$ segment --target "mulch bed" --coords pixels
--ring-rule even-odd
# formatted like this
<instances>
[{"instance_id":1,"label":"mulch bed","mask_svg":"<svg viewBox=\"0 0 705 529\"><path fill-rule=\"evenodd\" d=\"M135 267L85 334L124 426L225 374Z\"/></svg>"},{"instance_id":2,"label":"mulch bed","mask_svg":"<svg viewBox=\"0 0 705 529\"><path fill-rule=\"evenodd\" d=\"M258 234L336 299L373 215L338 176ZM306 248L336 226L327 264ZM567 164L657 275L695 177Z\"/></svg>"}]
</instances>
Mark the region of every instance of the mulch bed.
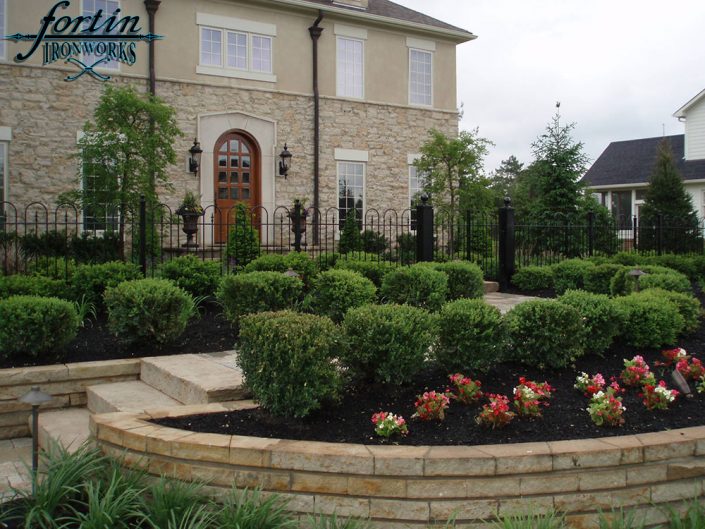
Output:
<instances>
[{"instance_id":1,"label":"mulch bed","mask_svg":"<svg viewBox=\"0 0 705 529\"><path fill-rule=\"evenodd\" d=\"M549 406L543 410L543 418L532 420L517 418L505 429L489 430L478 426L474 419L483 403L467 406L452 402L443 422L426 422L413 419L415 397L427 390L443 390L448 386L447 370L429 368L417 376L413 382L403 387L376 386L367 384L349 389L338 404L328 406L304 419L277 418L260 409L157 420L158 424L194 431L275 438L376 445L386 442L374 435L371 415L379 411L389 411L406 417L411 434L393 441L401 445L473 445L578 439L643 433L705 424L705 394L695 393L690 399L680 396L668 411L647 411L635 389L628 389L622 403L626 408L624 426L615 428L594 426L586 410L588 399L573 388L577 374L582 371L592 374L599 372L609 381L609 377L618 376L623 367L623 359L639 354L645 357L658 378L663 378L669 387L673 387L669 372L654 367L654 361L661 358L660 350L639 350L616 343L601 357L592 355L579 359L574 368L556 371L542 371L513 364L498 365L485 374L465 373L481 380L484 391L510 396L521 375L538 382L547 381L556 389ZM705 324L697 332L681 340L678 344L691 354L705 361ZM704 293L695 285L694 290L702 302Z\"/></svg>"},{"instance_id":2,"label":"mulch bed","mask_svg":"<svg viewBox=\"0 0 705 529\"><path fill-rule=\"evenodd\" d=\"M20 367L61 363L92 361L194 353L203 353L216 352L233 349L237 335L223 314L219 306L215 304L206 304L201 309L200 317L190 321L185 332L175 343L162 346L139 344L125 344L110 333L105 316L99 316L97 320L89 320L79 331L77 337L53 357L21 360L0 360L0 368Z\"/></svg>"}]
</instances>

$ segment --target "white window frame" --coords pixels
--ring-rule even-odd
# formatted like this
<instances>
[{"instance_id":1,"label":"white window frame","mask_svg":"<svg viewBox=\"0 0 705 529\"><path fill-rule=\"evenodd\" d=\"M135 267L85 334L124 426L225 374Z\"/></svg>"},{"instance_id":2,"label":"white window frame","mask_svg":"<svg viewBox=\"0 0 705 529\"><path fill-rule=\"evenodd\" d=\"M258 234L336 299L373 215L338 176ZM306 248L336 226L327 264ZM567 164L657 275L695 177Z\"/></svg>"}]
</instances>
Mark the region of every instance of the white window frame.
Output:
<instances>
[{"instance_id":1,"label":"white window frame","mask_svg":"<svg viewBox=\"0 0 705 529\"><path fill-rule=\"evenodd\" d=\"M3 202L8 202L9 185L8 170L9 166L8 162L9 142L5 141L0 141L0 171L2 171L2 182L0 182L0 191L2 191L2 197L0 197L0 215L3 215L4 209Z\"/></svg>"},{"instance_id":2,"label":"white window frame","mask_svg":"<svg viewBox=\"0 0 705 529\"><path fill-rule=\"evenodd\" d=\"M275 25L234 18L217 16L203 13L197 13L198 37L198 62L196 68L197 74L236 78L275 83L278 77L274 74L274 54L275 38L278 34ZM221 65L206 65L201 63L201 59L204 29L221 32ZM247 63L245 68L240 68L228 65L228 41L231 34L245 35L247 40ZM254 48L253 44L255 38L266 39L269 43L269 71L254 70Z\"/></svg>"},{"instance_id":3,"label":"white window frame","mask_svg":"<svg viewBox=\"0 0 705 529\"><path fill-rule=\"evenodd\" d=\"M7 33L6 29L7 25L7 15L8 7L7 9L8 0L0 0L0 14L2 17L2 24L0 24L0 35L5 36ZM7 41L3 40L0 40L0 61L5 61L7 57Z\"/></svg>"},{"instance_id":4,"label":"white window frame","mask_svg":"<svg viewBox=\"0 0 705 529\"><path fill-rule=\"evenodd\" d=\"M412 39L408 39L407 44L414 44L417 46L409 46L408 55L408 73L409 77L408 88L408 96L409 104L413 106L428 107L433 107L434 97L434 67L435 59L434 54L435 46L424 45L424 41L420 41ZM430 103L420 102L414 101L414 96L412 92L412 56L414 52L428 55L430 58L430 64L431 68L430 75L430 93L429 95Z\"/></svg>"},{"instance_id":5,"label":"white window frame","mask_svg":"<svg viewBox=\"0 0 705 529\"><path fill-rule=\"evenodd\" d=\"M86 208L84 204L80 209L79 223L81 227L82 232L94 234L95 236L100 237L107 231L112 231L114 230L98 229L86 229L85 225L86 223L86 218L85 214ZM80 183L81 191L85 191L85 187L86 177L83 165L84 163L83 156L78 156L78 165L80 177ZM116 229L119 229L120 217L120 213L118 209L115 217ZM81 129L77 133L76 140L78 144L85 134ZM103 220L106 226L109 225L107 214Z\"/></svg>"},{"instance_id":6,"label":"white window frame","mask_svg":"<svg viewBox=\"0 0 705 529\"><path fill-rule=\"evenodd\" d=\"M336 193L335 200L336 208L340 211L340 196L339 192L340 188L341 164L346 163L362 165L362 217L361 221L364 227L364 220L367 208L367 198L366 194L367 188L367 167L369 160L369 155L367 151L362 151L346 149L335 149L336 171ZM336 224L335 234L336 240L340 235L340 221Z\"/></svg>"},{"instance_id":7,"label":"white window frame","mask_svg":"<svg viewBox=\"0 0 705 529\"><path fill-rule=\"evenodd\" d=\"M339 97L362 100L365 100L365 86L366 82L365 67L365 43L364 39L348 36L350 35L338 35L336 38L336 95ZM341 91L341 80L342 70L339 57L341 41L347 41L361 44L361 78L360 95L351 95L345 92L345 88L344 83ZM357 87L353 86L353 93Z\"/></svg>"},{"instance_id":8,"label":"white window frame","mask_svg":"<svg viewBox=\"0 0 705 529\"><path fill-rule=\"evenodd\" d=\"M411 232L415 232L416 230L412 228L413 222L413 218L414 208L412 205L413 198L416 193L423 191L423 187L419 187L416 192L412 192L412 187L411 183L412 177L412 171L416 171L416 175L415 177L418 184L419 180L419 174L418 170L414 164L414 162L422 156L419 154L414 154L412 155L408 155L408 194L409 198L408 201L410 214L409 215L409 228Z\"/></svg>"},{"instance_id":9,"label":"white window frame","mask_svg":"<svg viewBox=\"0 0 705 529\"><path fill-rule=\"evenodd\" d=\"M114 61L109 61L106 63L102 63L96 67L96 70L103 70L107 72L121 72L121 63L116 60ZM86 0L81 0L81 15L86 16L85 6ZM122 0L106 0L106 6L108 1L116 1L118 9L122 9ZM103 11L104 16L109 16L113 13L107 13L107 14ZM84 59L85 55L82 53L80 58ZM94 2L97 0L93 0Z\"/></svg>"}]
</instances>

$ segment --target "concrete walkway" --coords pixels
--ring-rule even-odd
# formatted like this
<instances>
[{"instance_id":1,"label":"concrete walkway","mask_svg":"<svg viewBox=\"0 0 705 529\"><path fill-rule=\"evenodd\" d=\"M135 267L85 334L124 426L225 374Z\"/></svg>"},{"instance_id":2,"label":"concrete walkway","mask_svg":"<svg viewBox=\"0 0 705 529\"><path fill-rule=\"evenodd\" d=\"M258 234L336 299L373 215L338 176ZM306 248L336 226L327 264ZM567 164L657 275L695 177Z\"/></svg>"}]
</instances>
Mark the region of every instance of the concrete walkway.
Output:
<instances>
[{"instance_id":1,"label":"concrete walkway","mask_svg":"<svg viewBox=\"0 0 705 529\"><path fill-rule=\"evenodd\" d=\"M31 465L31 438L18 438L9 440L0 440L0 501L13 495L12 489L28 489L32 486L29 474L25 465Z\"/></svg>"},{"instance_id":2,"label":"concrete walkway","mask_svg":"<svg viewBox=\"0 0 705 529\"><path fill-rule=\"evenodd\" d=\"M541 298L512 294L494 292L485 294L484 298L487 303L496 307L504 314L517 305L526 301L541 299Z\"/></svg>"}]
</instances>

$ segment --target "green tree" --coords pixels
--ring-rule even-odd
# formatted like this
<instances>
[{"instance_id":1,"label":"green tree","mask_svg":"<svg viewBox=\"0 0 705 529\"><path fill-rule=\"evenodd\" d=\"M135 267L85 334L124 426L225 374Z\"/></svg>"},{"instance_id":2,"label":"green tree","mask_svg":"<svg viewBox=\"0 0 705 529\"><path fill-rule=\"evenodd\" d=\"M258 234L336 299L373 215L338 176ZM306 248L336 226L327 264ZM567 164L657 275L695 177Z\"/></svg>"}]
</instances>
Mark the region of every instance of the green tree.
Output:
<instances>
[{"instance_id":1,"label":"green tree","mask_svg":"<svg viewBox=\"0 0 705 529\"><path fill-rule=\"evenodd\" d=\"M501 161L500 166L490 175L490 187L497 199L498 205L502 204L504 197L513 197L517 183L524 169L524 164L520 162L514 155L510 155L507 159Z\"/></svg>"},{"instance_id":2,"label":"green tree","mask_svg":"<svg viewBox=\"0 0 705 529\"><path fill-rule=\"evenodd\" d=\"M257 229L252 224L252 212L242 203L238 203L230 214L234 216L232 226L229 233L226 254L226 258L229 264L233 264L235 268L240 269L244 267L259 256L260 252L260 243Z\"/></svg>"},{"instance_id":3,"label":"green tree","mask_svg":"<svg viewBox=\"0 0 705 529\"><path fill-rule=\"evenodd\" d=\"M170 187L166 168L177 161L173 143L182 134L177 125L174 109L155 96L138 94L132 86L120 87L106 86L94 113L93 120L84 125L82 138L78 142L78 156L82 162L79 189L61 197L62 201L77 204L99 216L117 216L121 252L124 252L125 228L133 212L137 212L140 196L144 195L151 207L157 204L157 187ZM106 208L114 209L117 215L110 215Z\"/></svg>"},{"instance_id":4,"label":"green tree","mask_svg":"<svg viewBox=\"0 0 705 529\"><path fill-rule=\"evenodd\" d=\"M668 226L668 236L662 236L662 248L667 251L681 251L699 240L697 231L698 223L697 213L694 209L691 196L686 190L680 173L678 169L669 143L665 140L659 144L656 162L649 180L644 203L640 211L640 221L641 249L654 249L657 244L655 228L660 214L663 227Z\"/></svg>"},{"instance_id":5,"label":"green tree","mask_svg":"<svg viewBox=\"0 0 705 529\"><path fill-rule=\"evenodd\" d=\"M360 229L360 224L357 218L357 208L352 208L347 211L342 230L341 230L338 248L339 253L344 254L351 252L363 250L363 241Z\"/></svg>"},{"instance_id":6,"label":"green tree","mask_svg":"<svg viewBox=\"0 0 705 529\"><path fill-rule=\"evenodd\" d=\"M421 156L414 164L420 173L425 175L424 190L433 197L433 203L438 213L439 221L448 225L448 251L451 255L455 249L455 230L462 207L484 208L492 194L488 190L488 180L483 173L483 160L493 142L478 136L478 130L460 132L457 138L451 138L433 128L429 133L429 139L421 146Z\"/></svg>"}]
</instances>

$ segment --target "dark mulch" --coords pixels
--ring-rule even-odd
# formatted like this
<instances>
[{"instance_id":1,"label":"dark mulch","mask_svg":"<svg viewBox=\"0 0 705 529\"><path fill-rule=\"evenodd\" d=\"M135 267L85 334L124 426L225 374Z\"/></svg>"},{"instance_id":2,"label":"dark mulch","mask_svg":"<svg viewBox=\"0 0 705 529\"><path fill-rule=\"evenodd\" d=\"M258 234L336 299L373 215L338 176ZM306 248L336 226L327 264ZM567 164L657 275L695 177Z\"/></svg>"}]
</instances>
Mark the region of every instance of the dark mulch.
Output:
<instances>
[{"instance_id":1,"label":"dark mulch","mask_svg":"<svg viewBox=\"0 0 705 529\"><path fill-rule=\"evenodd\" d=\"M552 288L548 289L534 290L522 290L513 285L510 284L505 292L511 294L516 294L536 297L545 298L556 298L556 291Z\"/></svg>"},{"instance_id":2,"label":"dark mulch","mask_svg":"<svg viewBox=\"0 0 705 529\"><path fill-rule=\"evenodd\" d=\"M604 377L618 376L623 366L623 359L642 354L656 373L672 387L669 373L653 367L654 361L660 358L660 350L640 350L615 343L602 357L586 356L569 369L540 371L513 364L502 364L481 375L470 374L480 379L485 391L510 395L520 375L538 381L547 381L556 389L549 407L545 409L543 418L534 420L517 419L504 429L491 431L480 427L474 421L481 405L465 407L452 402L444 422L425 422L411 419L416 396L426 390L444 390L447 386L447 371L440 369L429 369L420 374L412 383L400 388L364 385L349 390L338 404L327 407L304 419L275 418L260 409L158 420L158 424L195 431L255 436L261 437L369 444L383 444L374 434L370 415L381 410L404 415L409 424L410 436L395 440L401 445L469 445L577 439L643 433L705 424L705 395L695 393L692 398L679 398L669 411L647 411L634 389L629 389L624 398L626 424L621 428L596 427L585 410L589 400L572 387L578 372L602 373ZM705 361L705 324L697 332L678 343L690 353ZM696 293L703 302L703 293L695 286Z\"/></svg>"},{"instance_id":3,"label":"dark mulch","mask_svg":"<svg viewBox=\"0 0 705 529\"><path fill-rule=\"evenodd\" d=\"M0 368L20 367L37 365L130 358L179 354L216 352L233 349L237 334L222 313L220 307L214 304L207 304L202 307L200 317L190 321L184 334L174 343L162 346L139 344L127 344L119 340L109 332L106 318L102 315L96 320L90 320L79 332L76 338L62 351L53 356L45 356L38 358L15 359L11 360L0 359Z\"/></svg>"}]
</instances>

